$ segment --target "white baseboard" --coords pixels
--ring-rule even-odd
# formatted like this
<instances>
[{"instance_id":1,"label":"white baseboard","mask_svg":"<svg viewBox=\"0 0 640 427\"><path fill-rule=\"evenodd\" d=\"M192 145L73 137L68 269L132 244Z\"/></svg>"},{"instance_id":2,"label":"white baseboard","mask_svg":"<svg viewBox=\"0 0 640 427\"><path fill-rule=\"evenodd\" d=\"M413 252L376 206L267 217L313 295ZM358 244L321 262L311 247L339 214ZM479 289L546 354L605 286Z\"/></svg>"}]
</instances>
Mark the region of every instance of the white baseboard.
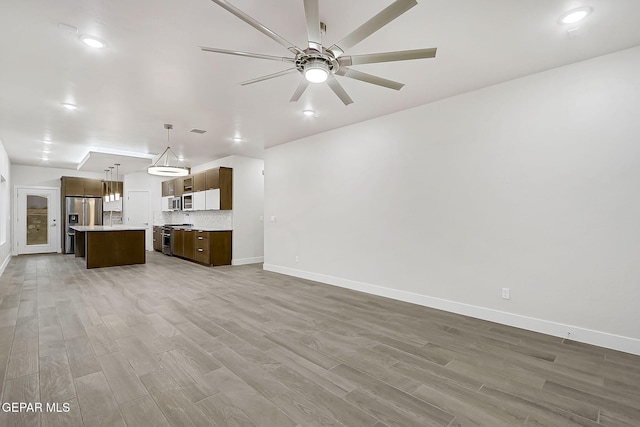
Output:
<instances>
[{"instance_id":1,"label":"white baseboard","mask_svg":"<svg viewBox=\"0 0 640 427\"><path fill-rule=\"evenodd\" d=\"M4 273L5 269L9 263L12 257L11 253L10 255L9 253L6 258L0 266L0 276Z\"/></svg>"},{"instance_id":2,"label":"white baseboard","mask_svg":"<svg viewBox=\"0 0 640 427\"><path fill-rule=\"evenodd\" d=\"M310 280L415 304L511 326L558 337L567 338L569 333L571 340L585 343L633 354L640 355L640 340L632 338L584 328L520 315L468 304L428 296L400 290L383 287L336 277L270 264L264 264L263 269L269 271Z\"/></svg>"},{"instance_id":3,"label":"white baseboard","mask_svg":"<svg viewBox=\"0 0 640 427\"><path fill-rule=\"evenodd\" d=\"M243 265L259 263L263 263L264 261L264 257L252 257L254 258L233 259L232 261L232 265Z\"/></svg>"}]
</instances>

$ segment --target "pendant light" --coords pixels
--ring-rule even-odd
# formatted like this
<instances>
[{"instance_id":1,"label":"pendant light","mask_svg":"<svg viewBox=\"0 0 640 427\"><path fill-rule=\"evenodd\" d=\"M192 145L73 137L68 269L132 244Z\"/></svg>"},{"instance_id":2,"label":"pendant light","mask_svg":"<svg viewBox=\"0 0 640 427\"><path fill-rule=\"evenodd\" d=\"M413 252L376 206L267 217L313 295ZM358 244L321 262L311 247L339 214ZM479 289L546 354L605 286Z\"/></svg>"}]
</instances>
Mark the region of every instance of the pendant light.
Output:
<instances>
[{"instance_id":1,"label":"pendant light","mask_svg":"<svg viewBox=\"0 0 640 427\"><path fill-rule=\"evenodd\" d=\"M119 168L120 164L119 163L115 163L116 169L115 193L115 200L118 201L120 200L120 195L121 197L119 190Z\"/></svg>"},{"instance_id":2,"label":"pendant light","mask_svg":"<svg viewBox=\"0 0 640 427\"><path fill-rule=\"evenodd\" d=\"M112 166L109 167L110 171L110 176L111 178L109 184L110 184L109 199L111 202L115 201L115 196L113 192L112 185L112 175L114 167Z\"/></svg>"},{"instance_id":3,"label":"pendant light","mask_svg":"<svg viewBox=\"0 0 640 427\"><path fill-rule=\"evenodd\" d=\"M105 169L105 181L104 181L106 188L107 189L103 188L104 194L104 203L110 202L109 201L109 196L108 177L109 169Z\"/></svg>"},{"instance_id":4,"label":"pendant light","mask_svg":"<svg viewBox=\"0 0 640 427\"><path fill-rule=\"evenodd\" d=\"M169 145L169 134L174 125L165 123L164 127L167 131L168 146L152 166L148 167L148 173L152 175L163 176L185 176L189 174L189 170L173 151ZM170 154L175 158L175 162L171 163L170 160Z\"/></svg>"}]
</instances>

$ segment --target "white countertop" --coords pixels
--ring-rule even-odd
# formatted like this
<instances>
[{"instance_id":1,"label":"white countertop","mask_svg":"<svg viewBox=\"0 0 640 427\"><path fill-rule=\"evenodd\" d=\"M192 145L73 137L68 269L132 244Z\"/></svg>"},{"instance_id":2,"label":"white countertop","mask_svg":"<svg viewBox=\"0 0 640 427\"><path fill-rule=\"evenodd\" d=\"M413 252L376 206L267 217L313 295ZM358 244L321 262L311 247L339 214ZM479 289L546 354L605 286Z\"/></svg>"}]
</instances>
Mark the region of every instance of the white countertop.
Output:
<instances>
[{"instance_id":1,"label":"white countertop","mask_svg":"<svg viewBox=\"0 0 640 427\"><path fill-rule=\"evenodd\" d=\"M232 229L222 228L203 227L191 226L192 227L187 226L173 225L174 226L170 226L170 228L178 230L185 230L202 231L206 232L227 231L232 231ZM154 225L154 227L163 227L163 225Z\"/></svg>"},{"instance_id":2,"label":"white countertop","mask_svg":"<svg viewBox=\"0 0 640 427\"><path fill-rule=\"evenodd\" d=\"M128 231L147 230L147 227L141 226L119 225L105 226L107 225L96 225L94 226L70 226L71 229L82 232L87 232L87 231L91 232L110 231Z\"/></svg>"}]
</instances>

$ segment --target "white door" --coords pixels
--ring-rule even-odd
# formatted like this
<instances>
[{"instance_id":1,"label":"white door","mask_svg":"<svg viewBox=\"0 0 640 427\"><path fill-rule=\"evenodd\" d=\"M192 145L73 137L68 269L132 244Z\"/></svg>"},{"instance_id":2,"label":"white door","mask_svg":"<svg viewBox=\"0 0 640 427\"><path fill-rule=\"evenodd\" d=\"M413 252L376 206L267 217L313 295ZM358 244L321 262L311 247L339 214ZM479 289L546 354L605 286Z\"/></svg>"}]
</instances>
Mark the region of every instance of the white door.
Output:
<instances>
[{"instance_id":1,"label":"white door","mask_svg":"<svg viewBox=\"0 0 640 427\"><path fill-rule=\"evenodd\" d=\"M60 252L60 239L59 214L60 210L59 203L59 189L51 188L36 188L18 187L16 193L17 202L16 223L16 249L18 254L26 254Z\"/></svg>"},{"instance_id":2,"label":"white door","mask_svg":"<svg viewBox=\"0 0 640 427\"><path fill-rule=\"evenodd\" d=\"M148 226L150 222L149 215L150 210L149 207L149 191L129 191L127 194L127 209L125 213L126 217L126 222L128 225L139 226L143 225Z\"/></svg>"},{"instance_id":3,"label":"white door","mask_svg":"<svg viewBox=\"0 0 640 427\"><path fill-rule=\"evenodd\" d=\"M152 250L152 237L150 216L149 193L148 191L127 191L127 205L125 208L124 216L126 224L134 226L143 226L147 228L145 235L146 246L147 250Z\"/></svg>"}]
</instances>

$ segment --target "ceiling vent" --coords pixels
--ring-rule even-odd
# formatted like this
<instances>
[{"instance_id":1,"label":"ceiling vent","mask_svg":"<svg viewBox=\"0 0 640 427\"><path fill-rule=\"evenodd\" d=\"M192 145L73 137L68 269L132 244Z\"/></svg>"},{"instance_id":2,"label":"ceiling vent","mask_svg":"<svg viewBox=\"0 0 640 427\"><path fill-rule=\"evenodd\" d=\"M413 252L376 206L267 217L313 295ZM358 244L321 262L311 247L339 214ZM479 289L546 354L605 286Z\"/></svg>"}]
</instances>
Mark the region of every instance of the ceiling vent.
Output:
<instances>
[{"instance_id":1,"label":"ceiling vent","mask_svg":"<svg viewBox=\"0 0 640 427\"><path fill-rule=\"evenodd\" d=\"M190 132L193 133L199 134L203 134L207 131L205 130L203 130L195 128L193 129L191 129Z\"/></svg>"}]
</instances>

